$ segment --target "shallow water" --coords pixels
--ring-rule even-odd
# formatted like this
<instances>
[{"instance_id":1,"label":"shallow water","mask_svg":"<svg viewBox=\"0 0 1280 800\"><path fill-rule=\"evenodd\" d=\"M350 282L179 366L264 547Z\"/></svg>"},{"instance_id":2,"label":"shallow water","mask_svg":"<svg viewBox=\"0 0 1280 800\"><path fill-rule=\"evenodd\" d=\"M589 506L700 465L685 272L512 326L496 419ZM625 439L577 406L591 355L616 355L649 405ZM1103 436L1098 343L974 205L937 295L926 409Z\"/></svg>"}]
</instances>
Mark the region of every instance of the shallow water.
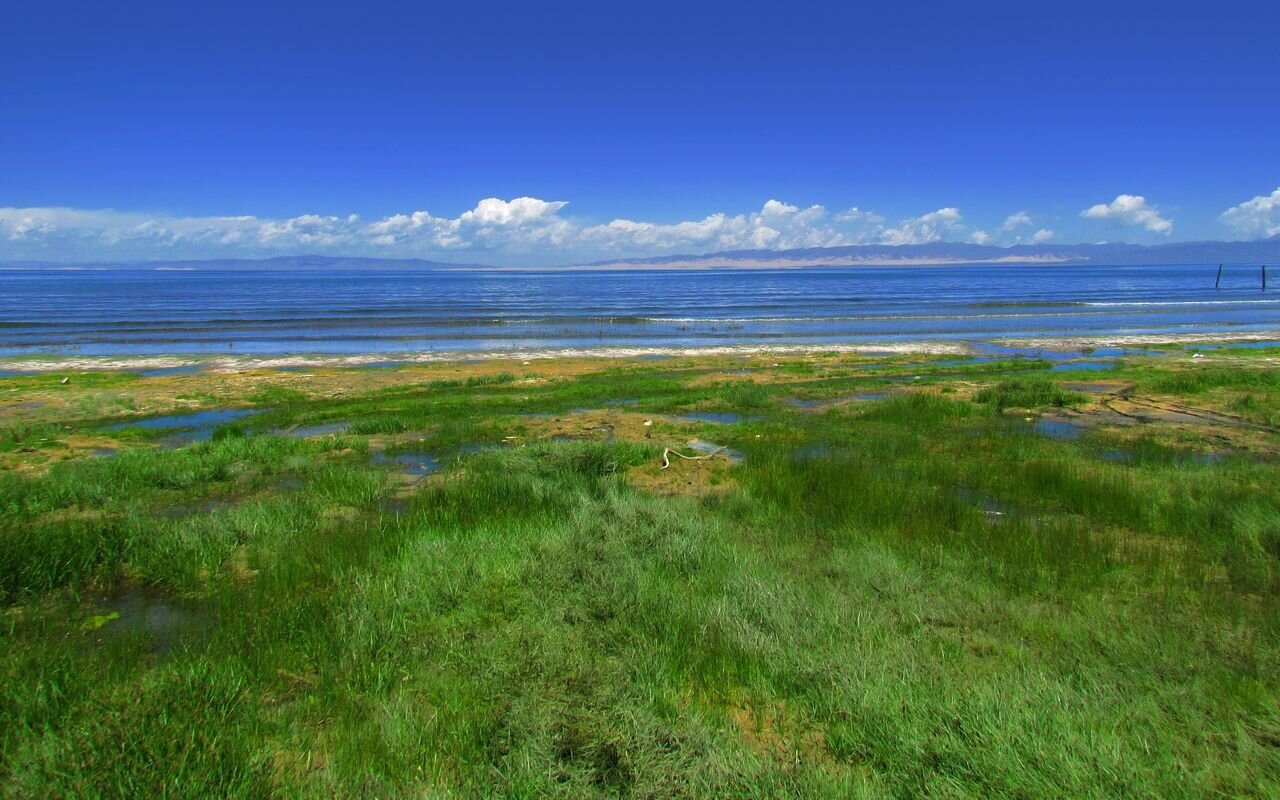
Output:
<instances>
[{"instance_id":1,"label":"shallow water","mask_svg":"<svg viewBox=\"0 0 1280 800\"><path fill-rule=\"evenodd\" d=\"M1061 384L1063 388L1073 391L1088 393L1105 393L1114 391L1116 388L1116 384L1085 382L1065 382Z\"/></svg>"},{"instance_id":2,"label":"shallow water","mask_svg":"<svg viewBox=\"0 0 1280 800\"><path fill-rule=\"evenodd\" d=\"M160 368L139 370L137 373L142 377L149 378L198 373L205 369L204 365L196 364L174 367Z\"/></svg>"},{"instance_id":3,"label":"shallow water","mask_svg":"<svg viewBox=\"0 0 1280 800\"><path fill-rule=\"evenodd\" d=\"M306 438L329 435L334 435L346 432L351 424L347 422L332 422L272 430L274 434L290 438Z\"/></svg>"},{"instance_id":4,"label":"shallow water","mask_svg":"<svg viewBox=\"0 0 1280 800\"><path fill-rule=\"evenodd\" d=\"M399 471L406 474L416 476L425 476L439 471L440 465L434 456L423 453L408 453L388 454L381 452L375 452L369 460L376 465L394 467Z\"/></svg>"},{"instance_id":5,"label":"shallow water","mask_svg":"<svg viewBox=\"0 0 1280 800\"><path fill-rule=\"evenodd\" d=\"M787 398L782 398L781 402L792 407L804 409L811 409L819 405L820 401L816 400L789 397Z\"/></svg>"},{"instance_id":6,"label":"shallow water","mask_svg":"<svg viewBox=\"0 0 1280 800\"><path fill-rule=\"evenodd\" d=\"M688 442L688 446L692 449L701 453L707 454L714 453L725 456L733 463L738 464L745 462L745 455L739 451L710 442L698 439L693 439Z\"/></svg>"},{"instance_id":7,"label":"shallow water","mask_svg":"<svg viewBox=\"0 0 1280 800\"><path fill-rule=\"evenodd\" d=\"M717 424L734 424L742 422L745 418L740 414L729 412L688 412L677 417L678 420L690 422L703 422Z\"/></svg>"},{"instance_id":8,"label":"shallow water","mask_svg":"<svg viewBox=\"0 0 1280 800\"><path fill-rule=\"evenodd\" d=\"M138 428L151 430L176 429L180 430L159 440L160 444L169 447L179 447L186 444L209 440L216 428L261 412L257 410L241 409L216 409L205 411L125 421L106 426L104 430L119 430L131 428Z\"/></svg>"},{"instance_id":9,"label":"shallow water","mask_svg":"<svg viewBox=\"0 0 1280 800\"><path fill-rule=\"evenodd\" d=\"M98 608L98 619L90 624L99 640L123 639L141 636L148 640L150 654L164 656L181 644L207 634L213 625L213 616L207 607L141 591L132 591L121 594L95 598L95 604Z\"/></svg>"},{"instance_id":10,"label":"shallow water","mask_svg":"<svg viewBox=\"0 0 1280 800\"><path fill-rule=\"evenodd\" d=\"M1077 361L1056 364L1049 368L1049 372L1090 371L1098 371L1114 369L1119 365L1115 362L1107 361Z\"/></svg>"},{"instance_id":11,"label":"shallow water","mask_svg":"<svg viewBox=\"0 0 1280 800\"><path fill-rule=\"evenodd\" d=\"M1034 424L1034 428L1037 433L1056 439L1067 440L1077 440L1083 435L1085 430L1082 425L1064 420L1046 419L1039 419Z\"/></svg>"}]
</instances>

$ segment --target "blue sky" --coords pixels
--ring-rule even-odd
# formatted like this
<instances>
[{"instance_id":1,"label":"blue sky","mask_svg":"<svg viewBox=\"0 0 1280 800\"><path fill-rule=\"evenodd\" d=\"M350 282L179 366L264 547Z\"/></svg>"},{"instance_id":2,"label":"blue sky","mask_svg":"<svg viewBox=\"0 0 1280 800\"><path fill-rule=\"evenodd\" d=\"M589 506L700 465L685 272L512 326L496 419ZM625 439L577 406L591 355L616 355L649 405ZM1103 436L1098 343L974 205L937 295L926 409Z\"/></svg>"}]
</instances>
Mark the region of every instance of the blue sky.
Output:
<instances>
[{"instance_id":1,"label":"blue sky","mask_svg":"<svg viewBox=\"0 0 1280 800\"><path fill-rule=\"evenodd\" d=\"M1021 3L531 4L46 3L8 6L0 40L0 259L72 260L241 256L321 252L509 263L549 263L741 247L916 241L1161 241L1254 238L1280 233L1280 3Z\"/></svg>"}]
</instances>

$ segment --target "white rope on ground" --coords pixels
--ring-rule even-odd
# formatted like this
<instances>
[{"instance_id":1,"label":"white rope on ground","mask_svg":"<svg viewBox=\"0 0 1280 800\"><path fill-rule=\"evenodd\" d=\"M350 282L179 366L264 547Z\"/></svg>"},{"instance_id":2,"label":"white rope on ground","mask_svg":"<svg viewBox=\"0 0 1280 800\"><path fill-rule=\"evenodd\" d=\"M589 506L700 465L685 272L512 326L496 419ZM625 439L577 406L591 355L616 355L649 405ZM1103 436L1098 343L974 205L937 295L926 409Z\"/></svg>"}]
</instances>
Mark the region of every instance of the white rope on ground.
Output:
<instances>
[{"instance_id":1,"label":"white rope on ground","mask_svg":"<svg viewBox=\"0 0 1280 800\"><path fill-rule=\"evenodd\" d=\"M727 446L721 446L712 451L700 456L693 456L685 455L672 448L665 448L662 457L662 469L666 469L670 467L669 455L673 455L686 460L704 460L712 457L727 449Z\"/></svg>"}]
</instances>

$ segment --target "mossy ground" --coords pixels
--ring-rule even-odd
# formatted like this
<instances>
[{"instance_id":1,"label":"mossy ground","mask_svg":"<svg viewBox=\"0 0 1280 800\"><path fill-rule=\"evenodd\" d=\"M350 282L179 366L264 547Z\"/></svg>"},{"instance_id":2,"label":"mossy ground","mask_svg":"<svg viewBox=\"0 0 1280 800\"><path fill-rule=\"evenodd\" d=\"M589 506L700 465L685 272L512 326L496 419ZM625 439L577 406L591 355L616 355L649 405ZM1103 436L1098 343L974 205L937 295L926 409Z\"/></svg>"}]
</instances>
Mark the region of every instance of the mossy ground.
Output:
<instances>
[{"instance_id":1,"label":"mossy ground","mask_svg":"<svg viewBox=\"0 0 1280 800\"><path fill-rule=\"evenodd\" d=\"M114 372L0 378L0 791L5 796L379 797L492 796L888 797L1275 796L1280 789L1280 433L1280 364L1272 352L1221 350L1193 360L1186 354L1124 359L1107 372L1052 370L1050 362L814 356L460 364L397 368L183 374L150 379ZM259 412L202 432L109 425L217 407ZM690 441L739 453L660 466L665 447L695 456Z\"/></svg>"}]
</instances>

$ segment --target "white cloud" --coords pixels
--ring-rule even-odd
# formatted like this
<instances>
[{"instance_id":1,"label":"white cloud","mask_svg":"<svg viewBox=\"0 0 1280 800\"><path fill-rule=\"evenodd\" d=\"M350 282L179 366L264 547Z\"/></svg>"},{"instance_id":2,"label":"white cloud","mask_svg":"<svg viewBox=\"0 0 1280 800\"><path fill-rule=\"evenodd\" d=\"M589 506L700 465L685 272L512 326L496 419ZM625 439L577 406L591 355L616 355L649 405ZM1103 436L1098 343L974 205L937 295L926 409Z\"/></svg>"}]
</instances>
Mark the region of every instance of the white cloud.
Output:
<instances>
[{"instance_id":1,"label":"white cloud","mask_svg":"<svg viewBox=\"0 0 1280 800\"><path fill-rule=\"evenodd\" d=\"M365 221L356 215L306 214L278 220L247 215L187 217L126 211L61 208L0 208L0 260L79 261L254 257L307 253L472 260L494 263L560 264L594 260L730 250L811 248L870 243L913 244L959 237L966 229L958 209L947 207L887 227L882 216L855 207L833 215L822 204L803 207L771 198L755 212L735 214L715 213L699 219L671 222L620 219L594 224L564 216L568 203L523 197L512 199L486 198L454 217L438 216L424 209ZM988 242L990 234L975 230L969 238Z\"/></svg>"},{"instance_id":2,"label":"white cloud","mask_svg":"<svg viewBox=\"0 0 1280 800\"><path fill-rule=\"evenodd\" d=\"M884 223L884 218L876 213L863 210L857 207L853 207L834 216L834 220L841 223L848 222L864 222L874 224Z\"/></svg>"},{"instance_id":3,"label":"white cloud","mask_svg":"<svg viewBox=\"0 0 1280 800\"><path fill-rule=\"evenodd\" d=\"M1037 244L1046 242L1052 239L1055 235L1053 231L1045 228L1043 228L1036 231L1033 235L1031 239L1032 242Z\"/></svg>"},{"instance_id":4,"label":"white cloud","mask_svg":"<svg viewBox=\"0 0 1280 800\"><path fill-rule=\"evenodd\" d=\"M1166 234L1172 233L1173 221L1161 216L1155 208L1149 205L1143 196L1120 194L1109 204L1099 203L1081 212L1083 218L1106 220L1120 225L1142 227L1151 232Z\"/></svg>"},{"instance_id":5,"label":"white cloud","mask_svg":"<svg viewBox=\"0 0 1280 800\"><path fill-rule=\"evenodd\" d=\"M1007 217L1000 228L1004 231L1012 231L1019 227L1031 225L1033 221L1030 215L1025 211L1019 211Z\"/></svg>"},{"instance_id":6,"label":"white cloud","mask_svg":"<svg viewBox=\"0 0 1280 800\"><path fill-rule=\"evenodd\" d=\"M958 209L950 206L920 216L902 221L897 227L881 229L878 238L881 243L890 245L919 244L945 240L948 236L963 230L962 217Z\"/></svg>"},{"instance_id":7,"label":"white cloud","mask_svg":"<svg viewBox=\"0 0 1280 800\"><path fill-rule=\"evenodd\" d=\"M1220 215L1220 220L1240 235L1251 238L1265 238L1280 234L1280 187L1268 195L1260 195L1231 208Z\"/></svg>"},{"instance_id":8,"label":"white cloud","mask_svg":"<svg viewBox=\"0 0 1280 800\"><path fill-rule=\"evenodd\" d=\"M982 230L974 230L969 237L969 241L976 244L986 244L991 241L992 237L990 234Z\"/></svg>"}]
</instances>

